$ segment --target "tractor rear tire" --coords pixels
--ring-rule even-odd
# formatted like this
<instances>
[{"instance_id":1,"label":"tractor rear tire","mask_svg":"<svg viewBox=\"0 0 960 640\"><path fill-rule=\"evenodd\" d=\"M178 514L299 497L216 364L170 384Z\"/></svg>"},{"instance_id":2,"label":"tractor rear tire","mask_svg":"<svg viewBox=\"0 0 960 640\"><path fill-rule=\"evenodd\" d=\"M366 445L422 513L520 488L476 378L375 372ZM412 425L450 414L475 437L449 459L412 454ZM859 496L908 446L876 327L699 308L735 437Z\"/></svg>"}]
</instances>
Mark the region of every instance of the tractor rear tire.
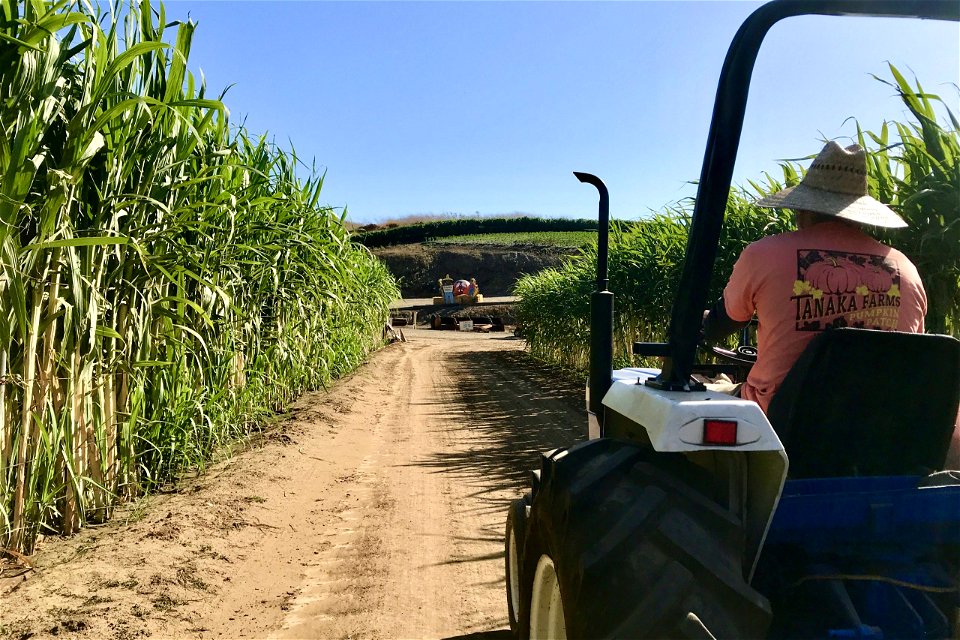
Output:
<instances>
[{"instance_id":1,"label":"tractor rear tire","mask_svg":"<svg viewBox=\"0 0 960 640\"><path fill-rule=\"evenodd\" d=\"M505 538L505 571L506 593L510 628L514 635L519 633L518 613L523 581L521 571L526 532L527 514L531 501L530 494L526 494L522 499L514 500L510 506L507 519Z\"/></svg>"},{"instance_id":2,"label":"tractor rear tire","mask_svg":"<svg viewBox=\"0 0 960 640\"><path fill-rule=\"evenodd\" d=\"M573 638L763 638L771 617L769 602L747 584L743 576L744 534L739 521L712 499L712 480L700 469L678 454L659 453L620 441L599 438L576 446L561 454L543 459L539 488L533 499L524 545L522 574L524 585L520 601L520 638L566 637ZM552 603L557 595L562 603L562 619L558 621ZM554 584L549 581L551 570L556 577ZM547 593L555 583L557 593Z\"/></svg>"}]
</instances>

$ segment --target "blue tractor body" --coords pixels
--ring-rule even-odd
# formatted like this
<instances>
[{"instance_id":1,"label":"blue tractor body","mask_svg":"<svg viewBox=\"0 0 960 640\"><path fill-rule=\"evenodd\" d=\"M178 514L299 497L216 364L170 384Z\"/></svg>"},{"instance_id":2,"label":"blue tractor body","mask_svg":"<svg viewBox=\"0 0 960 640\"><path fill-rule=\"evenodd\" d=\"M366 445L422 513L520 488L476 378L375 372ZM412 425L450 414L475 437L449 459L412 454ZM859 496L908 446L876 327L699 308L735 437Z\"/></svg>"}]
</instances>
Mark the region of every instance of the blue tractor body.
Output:
<instances>
[{"instance_id":1,"label":"blue tractor body","mask_svg":"<svg viewBox=\"0 0 960 640\"><path fill-rule=\"evenodd\" d=\"M821 638L885 638L926 639L954 637L955 615L958 609L957 571L960 558L960 484L938 484L958 481L948 474L937 474L929 478L912 476L834 478L787 481L770 527L753 585L770 598L774 613L770 637Z\"/></svg>"}]
</instances>

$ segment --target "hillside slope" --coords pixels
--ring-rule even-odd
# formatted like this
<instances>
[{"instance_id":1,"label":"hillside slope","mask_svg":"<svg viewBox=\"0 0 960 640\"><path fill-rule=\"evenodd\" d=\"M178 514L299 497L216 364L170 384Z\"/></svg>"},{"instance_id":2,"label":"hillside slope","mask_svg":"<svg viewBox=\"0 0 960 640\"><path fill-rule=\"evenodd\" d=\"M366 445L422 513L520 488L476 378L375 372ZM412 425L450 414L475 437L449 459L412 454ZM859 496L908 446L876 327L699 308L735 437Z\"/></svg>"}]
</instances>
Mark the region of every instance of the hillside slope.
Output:
<instances>
[{"instance_id":1,"label":"hillside slope","mask_svg":"<svg viewBox=\"0 0 960 640\"><path fill-rule=\"evenodd\" d=\"M370 249L373 253L385 262L392 274L400 280L401 292L404 298L428 297L438 295L437 281L447 274L456 279L476 278L482 293L488 296L510 295L514 285L521 276L559 265L563 259L578 253L578 249L561 247L517 246L508 247L408 244Z\"/></svg>"}]
</instances>

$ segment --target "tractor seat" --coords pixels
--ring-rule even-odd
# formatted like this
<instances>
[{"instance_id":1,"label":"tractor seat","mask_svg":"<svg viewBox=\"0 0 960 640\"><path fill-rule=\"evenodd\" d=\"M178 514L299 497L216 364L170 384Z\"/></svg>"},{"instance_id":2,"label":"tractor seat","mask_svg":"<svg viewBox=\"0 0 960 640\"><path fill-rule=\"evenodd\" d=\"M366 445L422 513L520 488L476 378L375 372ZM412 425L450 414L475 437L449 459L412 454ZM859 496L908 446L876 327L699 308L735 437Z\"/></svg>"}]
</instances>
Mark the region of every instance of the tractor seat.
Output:
<instances>
[{"instance_id":1,"label":"tractor seat","mask_svg":"<svg viewBox=\"0 0 960 640\"><path fill-rule=\"evenodd\" d=\"M843 328L825 331L812 340L791 369L770 404L767 415L790 457L790 478L865 476L923 475L942 469L960 404L960 341L950 336Z\"/></svg>"}]
</instances>

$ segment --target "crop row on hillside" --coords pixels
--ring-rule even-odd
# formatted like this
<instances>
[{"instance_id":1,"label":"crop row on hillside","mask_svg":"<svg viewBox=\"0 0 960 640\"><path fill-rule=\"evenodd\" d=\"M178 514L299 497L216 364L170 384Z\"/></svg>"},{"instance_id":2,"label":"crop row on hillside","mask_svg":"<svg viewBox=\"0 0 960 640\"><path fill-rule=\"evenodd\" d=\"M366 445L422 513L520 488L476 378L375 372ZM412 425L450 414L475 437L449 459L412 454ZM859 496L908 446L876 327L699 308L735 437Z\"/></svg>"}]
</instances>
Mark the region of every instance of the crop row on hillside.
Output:
<instances>
[{"instance_id":1,"label":"crop row on hillside","mask_svg":"<svg viewBox=\"0 0 960 640\"><path fill-rule=\"evenodd\" d=\"M895 208L911 225L906 229L876 233L879 238L905 252L918 267L930 300L926 322L928 332L960 334L960 124L947 108L948 123L940 125L935 107L940 99L924 92L918 83L914 89L891 64L892 85L916 121L911 123L885 123L878 133L858 131L859 143L868 149L868 181L871 194ZM634 226L613 231L610 252L610 289L615 292L615 357L620 364L630 363L633 340L664 341L685 252L692 202L688 201ZM588 364L589 326L589 294L594 289L597 257L594 248L558 267L523 278L514 291L521 298L516 313L532 353L540 359L583 371ZM777 180L767 174L762 184L751 181L751 192L732 188L728 201L724 226L710 285L710 301L718 298L739 254L747 244L762 237L791 229L793 224L790 213L758 208L751 203L760 197L799 182L803 170L795 164L781 164L782 178Z\"/></svg>"},{"instance_id":2,"label":"crop row on hillside","mask_svg":"<svg viewBox=\"0 0 960 640\"><path fill-rule=\"evenodd\" d=\"M461 235L504 233L519 233L565 231L584 231L597 229L597 220L581 219L518 217L508 218L460 218L421 223L358 234L357 241L370 248L401 244L421 243L428 240Z\"/></svg>"},{"instance_id":3,"label":"crop row on hillside","mask_svg":"<svg viewBox=\"0 0 960 640\"><path fill-rule=\"evenodd\" d=\"M597 231L546 231L544 232L514 233L490 233L452 236L432 239L427 243L437 245L473 245L506 246L559 247L574 248L581 248L596 242L597 236Z\"/></svg>"},{"instance_id":4,"label":"crop row on hillside","mask_svg":"<svg viewBox=\"0 0 960 640\"><path fill-rule=\"evenodd\" d=\"M132 4L116 18L100 3L93 14L74 3L35 0L0 3L0 222L0 547L28 553L40 533L71 532L86 523L106 520L118 500L139 494L204 464L215 449L260 427L266 417L307 389L315 389L358 365L382 340L382 325L397 288L385 267L364 248L353 244L339 217L319 205L321 178L297 179L296 158L229 126L224 104L209 97L186 68L195 24L169 21L162 5Z\"/></svg>"}]
</instances>

